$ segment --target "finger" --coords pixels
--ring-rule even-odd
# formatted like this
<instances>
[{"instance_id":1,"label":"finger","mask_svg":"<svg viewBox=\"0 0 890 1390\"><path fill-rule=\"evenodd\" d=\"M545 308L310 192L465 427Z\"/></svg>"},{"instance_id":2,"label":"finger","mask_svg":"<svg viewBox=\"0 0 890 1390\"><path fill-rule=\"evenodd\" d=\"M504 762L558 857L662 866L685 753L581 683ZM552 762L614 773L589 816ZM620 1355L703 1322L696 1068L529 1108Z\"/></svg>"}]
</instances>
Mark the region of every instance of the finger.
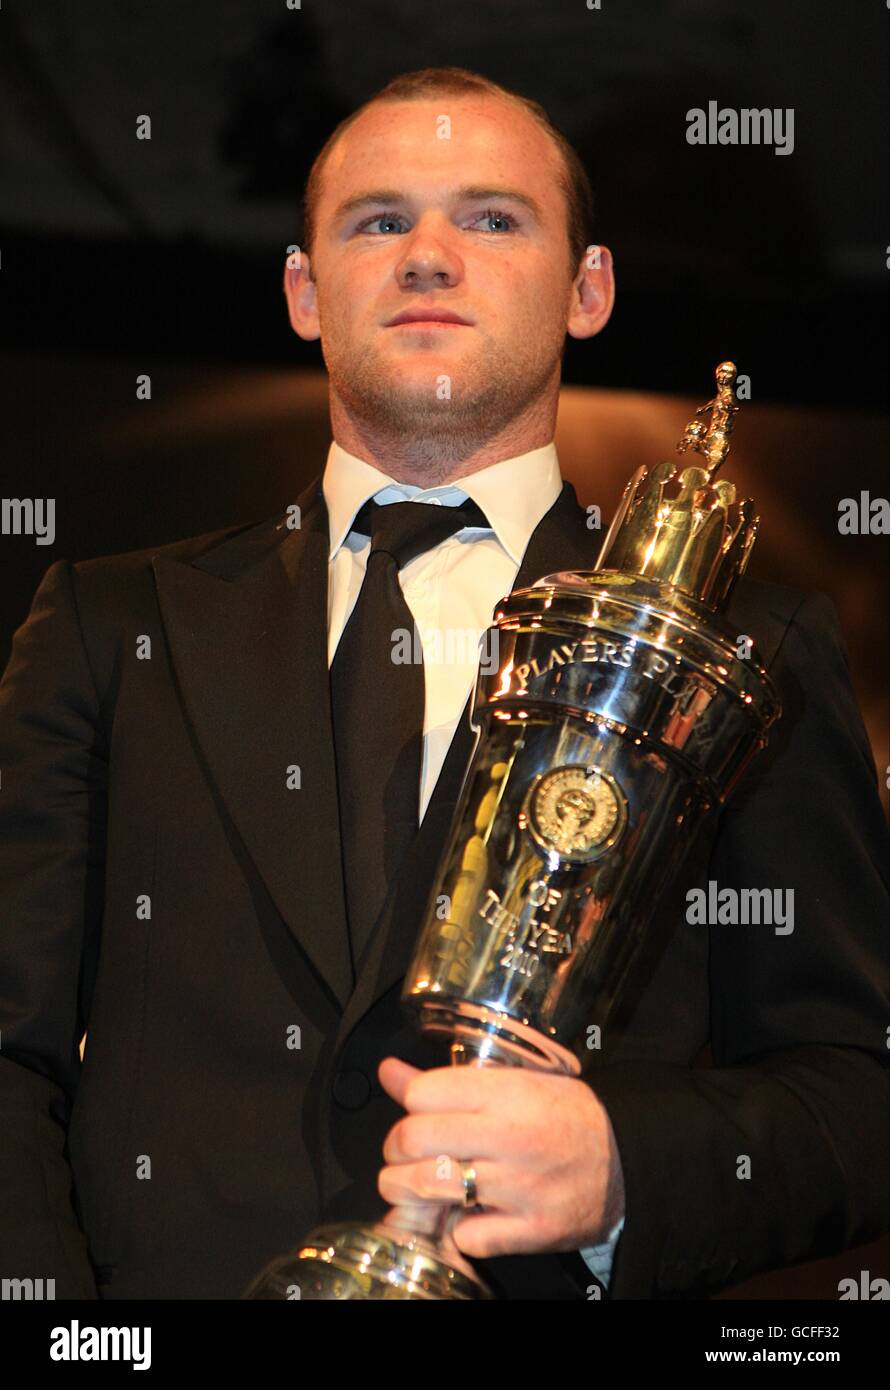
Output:
<instances>
[{"instance_id":1,"label":"finger","mask_svg":"<svg viewBox=\"0 0 890 1390\"><path fill-rule=\"evenodd\" d=\"M498 1211L476 1213L471 1211L466 1214L460 1213L456 1218L451 1232L458 1249L467 1256L484 1259L504 1255L536 1253L547 1249L522 1216Z\"/></svg>"},{"instance_id":2,"label":"finger","mask_svg":"<svg viewBox=\"0 0 890 1390\"><path fill-rule=\"evenodd\" d=\"M377 1183L379 1192L383 1199L394 1205L422 1202L434 1202L463 1207L465 1192L460 1164L444 1154L440 1158L426 1159L419 1162L387 1166L379 1171ZM517 1210L515 1190L503 1165L486 1161L473 1161L478 1199L486 1208L492 1207L510 1214Z\"/></svg>"},{"instance_id":3,"label":"finger","mask_svg":"<svg viewBox=\"0 0 890 1390\"><path fill-rule=\"evenodd\" d=\"M535 1085L536 1079L523 1069L497 1065L485 1066L455 1066L451 1065L422 1071L412 1068L413 1075L407 1079L399 1102L412 1113L479 1111L490 1107L493 1102L507 1103L519 1096L527 1095L530 1088ZM382 1070L382 1062L379 1076L383 1085ZM410 1086L410 1095L405 1094Z\"/></svg>"},{"instance_id":4,"label":"finger","mask_svg":"<svg viewBox=\"0 0 890 1390\"><path fill-rule=\"evenodd\" d=\"M396 1121L385 1138L382 1153L386 1164L401 1164L429 1158L444 1158L450 1155L454 1159L467 1155L495 1160L516 1160L516 1139L492 1118L481 1114L410 1114Z\"/></svg>"}]
</instances>

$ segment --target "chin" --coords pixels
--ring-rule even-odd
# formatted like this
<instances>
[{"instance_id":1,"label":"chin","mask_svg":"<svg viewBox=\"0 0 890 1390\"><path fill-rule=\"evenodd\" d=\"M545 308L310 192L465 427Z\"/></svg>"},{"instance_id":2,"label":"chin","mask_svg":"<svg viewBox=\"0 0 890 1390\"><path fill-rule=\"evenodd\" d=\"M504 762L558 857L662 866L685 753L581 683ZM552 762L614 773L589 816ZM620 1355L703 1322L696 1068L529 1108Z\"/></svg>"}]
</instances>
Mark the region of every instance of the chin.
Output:
<instances>
[{"instance_id":1,"label":"chin","mask_svg":"<svg viewBox=\"0 0 890 1390\"><path fill-rule=\"evenodd\" d=\"M415 360L421 365L433 358L454 359L462 355L456 344L447 344L440 339L432 339L406 346L402 350L392 353L393 359L402 362Z\"/></svg>"}]
</instances>

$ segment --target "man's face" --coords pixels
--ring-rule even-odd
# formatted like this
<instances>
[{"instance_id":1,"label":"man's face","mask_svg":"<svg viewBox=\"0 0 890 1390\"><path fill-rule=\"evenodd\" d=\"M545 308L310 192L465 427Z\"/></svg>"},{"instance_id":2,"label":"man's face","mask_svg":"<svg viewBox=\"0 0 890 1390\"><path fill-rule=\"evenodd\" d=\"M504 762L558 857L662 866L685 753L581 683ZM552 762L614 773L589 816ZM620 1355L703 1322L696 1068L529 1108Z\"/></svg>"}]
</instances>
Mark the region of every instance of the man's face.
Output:
<instances>
[{"instance_id":1,"label":"man's face","mask_svg":"<svg viewBox=\"0 0 890 1390\"><path fill-rule=\"evenodd\" d=\"M566 200L559 183L560 154L546 134L521 108L500 98L440 96L429 100L378 104L369 108L340 138L324 166L311 261L320 336L333 394L358 419L415 434L444 433L459 443L494 432L549 386L558 390L560 362L573 295L566 227ZM392 323L402 313L433 314L440 310L459 316L463 323Z\"/></svg>"}]
</instances>

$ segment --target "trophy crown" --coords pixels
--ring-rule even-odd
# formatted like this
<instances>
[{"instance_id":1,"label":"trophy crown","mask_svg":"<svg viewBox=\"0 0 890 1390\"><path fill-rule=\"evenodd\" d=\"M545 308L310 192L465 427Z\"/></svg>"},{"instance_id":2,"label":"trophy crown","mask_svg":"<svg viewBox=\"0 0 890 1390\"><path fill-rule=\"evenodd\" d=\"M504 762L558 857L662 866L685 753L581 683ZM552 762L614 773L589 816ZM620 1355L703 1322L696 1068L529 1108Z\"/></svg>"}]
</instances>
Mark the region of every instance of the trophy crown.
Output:
<instances>
[{"instance_id":1,"label":"trophy crown","mask_svg":"<svg viewBox=\"0 0 890 1390\"><path fill-rule=\"evenodd\" d=\"M596 570L618 570L668 584L715 608L724 607L735 583L746 567L759 523L751 498L737 500L735 484L725 479L713 482L729 451L730 437L739 407L735 394L736 364L726 360L716 367L716 395L694 413L677 446L677 453L694 452L702 456L706 465L689 465L681 470L679 463L665 460L650 470L641 468L631 477L597 559Z\"/></svg>"}]
</instances>

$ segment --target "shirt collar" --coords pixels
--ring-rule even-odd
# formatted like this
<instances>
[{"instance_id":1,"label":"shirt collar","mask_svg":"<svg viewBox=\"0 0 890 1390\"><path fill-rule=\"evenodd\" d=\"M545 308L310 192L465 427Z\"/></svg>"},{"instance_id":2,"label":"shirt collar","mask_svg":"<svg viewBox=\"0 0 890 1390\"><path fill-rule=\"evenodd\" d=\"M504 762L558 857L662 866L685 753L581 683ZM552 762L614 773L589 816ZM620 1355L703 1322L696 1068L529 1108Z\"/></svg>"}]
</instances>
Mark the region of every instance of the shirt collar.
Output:
<instances>
[{"instance_id":1,"label":"shirt collar","mask_svg":"<svg viewBox=\"0 0 890 1390\"><path fill-rule=\"evenodd\" d=\"M496 462L473 474L442 485L424 487L398 481L332 442L328 453L322 484L330 522L330 556L332 560L344 543L359 510L371 496L383 504L404 500L430 501L442 505L456 505L469 497L483 509L496 537L518 569L534 529L559 496L563 483L554 442L515 457Z\"/></svg>"}]
</instances>

